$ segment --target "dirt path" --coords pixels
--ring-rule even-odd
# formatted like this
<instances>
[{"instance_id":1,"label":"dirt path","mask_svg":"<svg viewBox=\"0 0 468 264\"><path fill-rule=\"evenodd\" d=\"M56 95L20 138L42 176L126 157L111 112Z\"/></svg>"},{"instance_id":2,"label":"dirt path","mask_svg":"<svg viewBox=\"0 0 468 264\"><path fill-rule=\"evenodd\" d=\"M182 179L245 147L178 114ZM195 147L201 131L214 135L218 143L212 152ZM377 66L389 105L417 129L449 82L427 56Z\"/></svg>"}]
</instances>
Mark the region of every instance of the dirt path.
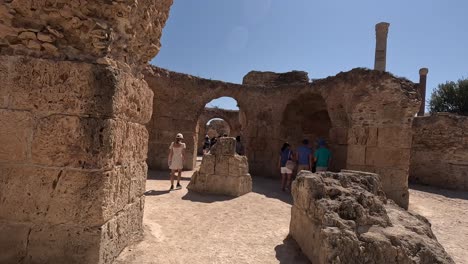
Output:
<instances>
[{"instance_id":1,"label":"dirt path","mask_svg":"<svg viewBox=\"0 0 468 264\"><path fill-rule=\"evenodd\" d=\"M309 263L292 239L286 239L289 229L291 201L290 196L278 190L277 181L265 179L255 179L253 192L238 198L234 198L188 193L186 188L191 172L187 172L183 174L182 190L168 192L169 184L166 173L152 171L147 182L147 190L144 219L145 233L144 241L123 251L117 260L117 264L176 263L206 264L215 263L232 264L253 263Z\"/></svg>"},{"instance_id":2,"label":"dirt path","mask_svg":"<svg viewBox=\"0 0 468 264\"><path fill-rule=\"evenodd\" d=\"M142 242L124 250L115 263L119 264L180 263L202 264L220 263L225 264L262 263L309 263L296 244L292 239L286 239L289 228L291 201L290 196L278 190L278 181L254 177L254 191L241 197L236 198L188 193L186 187L192 172L183 172L183 189L168 192L169 183L167 173L150 171L147 187L144 221L145 236ZM431 221L433 230L439 241L458 264L468 264L468 193L449 191L412 185L410 200L410 209L425 216Z\"/></svg>"},{"instance_id":3,"label":"dirt path","mask_svg":"<svg viewBox=\"0 0 468 264\"><path fill-rule=\"evenodd\" d=\"M414 211L428 218L432 225L432 229L437 238L457 264L468 264L468 192L461 192L445 190L422 186L410 186L410 210Z\"/></svg>"}]
</instances>

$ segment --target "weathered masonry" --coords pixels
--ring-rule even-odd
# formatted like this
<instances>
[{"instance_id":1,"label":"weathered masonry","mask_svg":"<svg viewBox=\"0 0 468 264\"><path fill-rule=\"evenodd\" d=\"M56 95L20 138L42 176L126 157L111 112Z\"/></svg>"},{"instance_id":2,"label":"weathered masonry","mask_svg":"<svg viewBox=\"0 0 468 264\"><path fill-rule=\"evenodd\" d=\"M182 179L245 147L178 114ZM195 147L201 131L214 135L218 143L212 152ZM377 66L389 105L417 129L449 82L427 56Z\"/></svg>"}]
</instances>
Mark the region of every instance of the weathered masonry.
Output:
<instances>
[{"instance_id":1,"label":"weathered masonry","mask_svg":"<svg viewBox=\"0 0 468 264\"><path fill-rule=\"evenodd\" d=\"M432 116L418 117L413 121L413 141L410 166L410 181L443 188L456 189L468 191L468 117L444 113L440 113Z\"/></svg>"},{"instance_id":2,"label":"weathered masonry","mask_svg":"<svg viewBox=\"0 0 468 264\"><path fill-rule=\"evenodd\" d=\"M0 263L111 263L124 247L141 237L145 183L147 172L146 162L148 141L148 133L144 125L151 119L153 96L139 69L158 53L160 46L159 40L173 0L109 1L81 1L73 0L43 1L15 0L1 1L0 8L0 251Z\"/></svg>"},{"instance_id":3,"label":"weathered masonry","mask_svg":"<svg viewBox=\"0 0 468 264\"><path fill-rule=\"evenodd\" d=\"M314 141L319 137L326 138L333 152L332 170L337 170L345 168L379 173L382 177L383 187L388 196L405 208L408 204L408 174L411 143L411 125L420 103L416 85L409 81L395 77L385 72L362 69L356 69L310 83L306 72L293 72L281 74L269 72L252 72L245 76L242 85L204 79L155 67L149 66L145 73L145 78L154 93L154 105L152 119L147 126L149 133L149 142L148 162L151 168L166 169L167 163L167 148L177 132L183 133L186 140L190 159L187 161L186 168L193 168L196 160L196 145L199 135L197 123L205 108L205 104L216 98L227 96L237 100L241 113L242 132L251 174L275 177L279 149L283 141L289 142L296 147L304 137Z\"/></svg>"}]
</instances>

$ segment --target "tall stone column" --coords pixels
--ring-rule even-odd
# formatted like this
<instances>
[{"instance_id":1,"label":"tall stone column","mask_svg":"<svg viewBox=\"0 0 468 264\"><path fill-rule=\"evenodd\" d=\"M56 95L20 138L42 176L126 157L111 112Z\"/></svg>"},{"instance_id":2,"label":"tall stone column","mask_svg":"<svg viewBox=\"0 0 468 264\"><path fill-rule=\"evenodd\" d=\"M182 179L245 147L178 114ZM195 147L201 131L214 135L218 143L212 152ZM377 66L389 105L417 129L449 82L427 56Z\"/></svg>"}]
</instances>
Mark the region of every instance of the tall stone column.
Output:
<instances>
[{"instance_id":1,"label":"tall stone column","mask_svg":"<svg viewBox=\"0 0 468 264\"><path fill-rule=\"evenodd\" d=\"M375 60L374 69L380 71L385 71L386 69L386 61L387 41L388 31L390 24L385 22L381 22L381 23L376 24L375 28L376 32L376 39Z\"/></svg>"},{"instance_id":2,"label":"tall stone column","mask_svg":"<svg viewBox=\"0 0 468 264\"><path fill-rule=\"evenodd\" d=\"M80 1L76 0L42 1L17 0L0 2L0 134L0 263L111 263L123 248L141 237L147 167L146 162L148 134L144 124L149 121L152 113L153 94L139 72L140 67L158 53L161 32L168 15L172 0L114 1Z\"/></svg>"},{"instance_id":3,"label":"tall stone column","mask_svg":"<svg viewBox=\"0 0 468 264\"><path fill-rule=\"evenodd\" d=\"M421 97L421 104L420 109L418 113L418 116L424 116L425 112L426 96L426 84L427 80L428 68L421 68L419 71L420 78L418 88L419 86L419 90Z\"/></svg>"}]
</instances>

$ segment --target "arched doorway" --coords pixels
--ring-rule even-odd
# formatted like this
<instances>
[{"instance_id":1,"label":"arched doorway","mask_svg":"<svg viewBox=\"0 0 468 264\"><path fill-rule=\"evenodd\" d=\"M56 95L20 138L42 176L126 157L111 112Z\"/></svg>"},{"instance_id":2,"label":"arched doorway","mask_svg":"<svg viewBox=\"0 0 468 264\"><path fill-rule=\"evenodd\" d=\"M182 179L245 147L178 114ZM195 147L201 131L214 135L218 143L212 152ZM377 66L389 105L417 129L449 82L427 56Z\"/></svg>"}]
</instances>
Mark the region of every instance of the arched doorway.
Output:
<instances>
[{"instance_id":1,"label":"arched doorway","mask_svg":"<svg viewBox=\"0 0 468 264\"><path fill-rule=\"evenodd\" d=\"M236 136L231 133L231 125L225 119L216 117L209 120L204 125L204 115L199 120L198 127L199 125L199 130L198 136L199 134L198 143L198 154L199 156L203 154L203 146L206 136L210 139L217 138L224 135L229 136Z\"/></svg>"},{"instance_id":2,"label":"arched doorway","mask_svg":"<svg viewBox=\"0 0 468 264\"><path fill-rule=\"evenodd\" d=\"M284 142L289 142L294 150L295 149L300 146L301 142L306 138L309 142L313 150L317 149L319 139L325 140L328 146L335 144L330 141L330 132L332 125L327 109L326 102L320 94L311 93L302 95L288 103L284 111L281 126L281 140Z\"/></svg>"},{"instance_id":3,"label":"arched doorway","mask_svg":"<svg viewBox=\"0 0 468 264\"><path fill-rule=\"evenodd\" d=\"M196 129L197 141L196 139L197 144L194 148L200 157L203 153L202 149L206 135L210 138L226 135L231 137L242 136L243 132L243 127L245 116L240 110L237 101L231 97L220 97L207 102L199 115Z\"/></svg>"}]
</instances>

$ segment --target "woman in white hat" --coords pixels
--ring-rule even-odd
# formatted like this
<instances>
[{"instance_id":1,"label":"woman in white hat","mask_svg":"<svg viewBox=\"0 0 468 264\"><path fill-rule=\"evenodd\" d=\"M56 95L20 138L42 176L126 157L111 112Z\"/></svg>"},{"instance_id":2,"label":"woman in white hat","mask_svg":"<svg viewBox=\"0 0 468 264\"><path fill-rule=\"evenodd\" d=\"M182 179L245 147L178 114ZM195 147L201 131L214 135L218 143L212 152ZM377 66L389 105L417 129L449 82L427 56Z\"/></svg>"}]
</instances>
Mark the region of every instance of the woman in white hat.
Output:
<instances>
[{"instance_id":1,"label":"woman in white hat","mask_svg":"<svg viewBox=\"0 0 468 264\"><path fill-rule=\"evenodd\" d=\"M173 190L174 188L173 184L176 171L178 173L177 182L176 188L181 188L180 182L181 176L181 172L183 168L183 163L185 154L185 150L186 146L185 143L182 143L183 137L182 133L178 133L175 138L175 142L172 142L169 148L168 164L171 171L170 177L171 185L170 190Z\"/></svg>"}]
</instances>

